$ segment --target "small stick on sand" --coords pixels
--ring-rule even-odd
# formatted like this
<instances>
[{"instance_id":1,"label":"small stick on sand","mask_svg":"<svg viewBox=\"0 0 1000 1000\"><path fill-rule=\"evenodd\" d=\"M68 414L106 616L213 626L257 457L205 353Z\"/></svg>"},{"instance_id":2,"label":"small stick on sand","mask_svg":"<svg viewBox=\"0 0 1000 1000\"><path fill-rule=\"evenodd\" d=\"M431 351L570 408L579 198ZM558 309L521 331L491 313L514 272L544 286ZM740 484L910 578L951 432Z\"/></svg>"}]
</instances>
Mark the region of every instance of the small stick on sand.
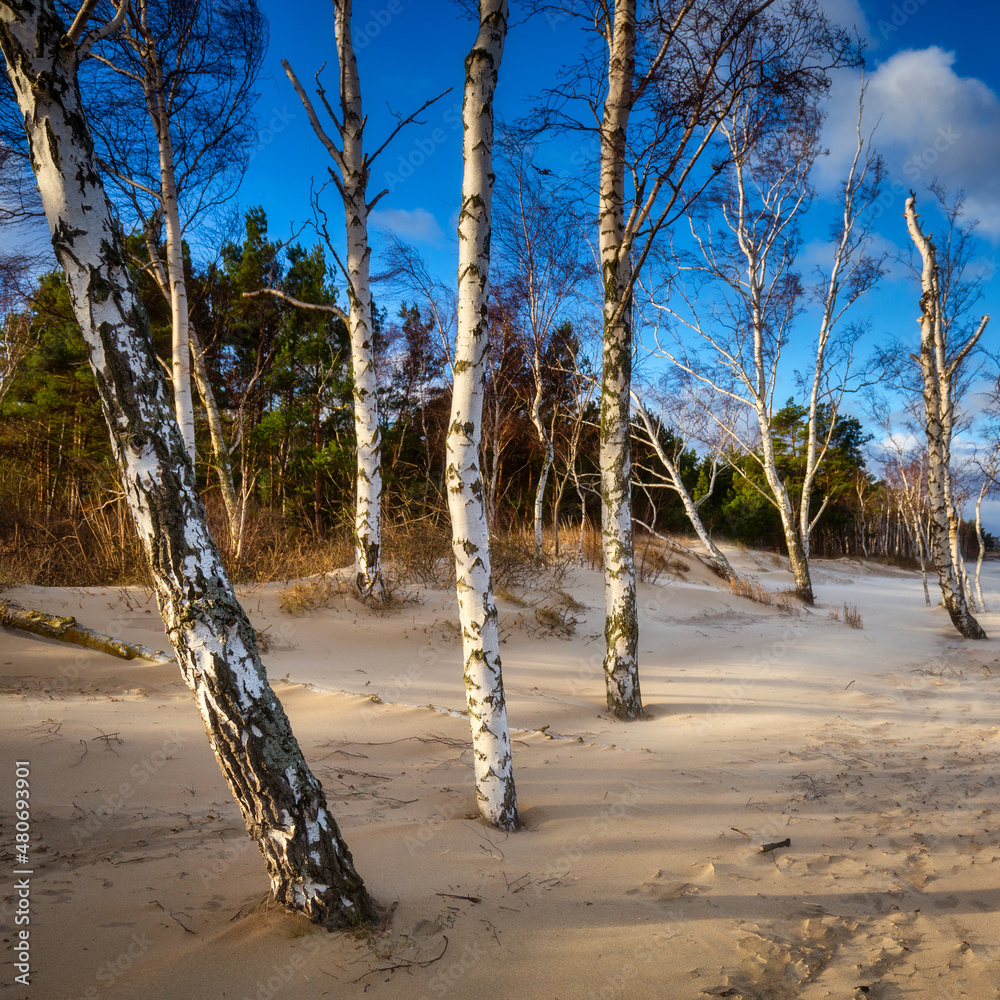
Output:
<instances>
[{"instance_id":1,"label":"small stick on sand","mask_svg":"<svg viewBox=\"0 0 1000 1000\"><path fill-rule=\"evenodd\" d=\"M762 853L768 853L781 848L790 847L790 838L786 838L785 840L777 842L762 845L761 850Z\"/></svg>"}]
</instances>

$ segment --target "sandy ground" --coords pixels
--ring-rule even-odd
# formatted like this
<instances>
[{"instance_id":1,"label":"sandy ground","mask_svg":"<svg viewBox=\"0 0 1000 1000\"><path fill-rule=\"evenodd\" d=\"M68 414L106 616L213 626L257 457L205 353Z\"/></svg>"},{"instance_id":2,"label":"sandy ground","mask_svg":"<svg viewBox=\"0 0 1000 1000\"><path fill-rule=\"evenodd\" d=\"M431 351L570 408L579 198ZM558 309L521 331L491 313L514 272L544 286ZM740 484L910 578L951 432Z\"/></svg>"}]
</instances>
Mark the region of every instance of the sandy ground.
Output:
<instances>
[{"instance_id":1,"label":"sandy ground","mask_svg":"<svg viewBox=\"0 0 1000 1000\"><path fill-rule=\"evenodd\" d=\"M572 638L541 635L531 609L503 602L504 666L523 832L508 837L476 821L454 596L432 589L392 614L373 616L347 597L295 619L278 610L278 585L243 594L252 617L273 639L266 666L371 891L395 911L380 932L330 935L263 904L268 882L206 741L194 704L174 667L129 662L19 634L0 633L0 713L3 753L0 799L4 960L0 998L319 998L672 998L993 998L1000 992L1000 867L997 863L1000 642L963 643L940 609L925 609L918 575L848 562L816 562L817 607L787 613L725 594L696 566L680 578L641 587L642 687L651 720L625 725L607 717L600 669L601 589L597 572L577 570L562 585L583 606ZM21 588L14 598L150 646L164 642L154 604L142 591ZM13 982L14 859L12 815L15 760L30 760L33 819L29 988ZM738 564L777 590L790 580L773 556L733 552ZM863 631L828 617L846 601L858 605ZM1000 563L986 568L987 602L1000 609ZM1000 612L980 616L990 635L1000 635ZM787 838L790 846L762 854L761 845Z\"/></svg>"}]
</instances>

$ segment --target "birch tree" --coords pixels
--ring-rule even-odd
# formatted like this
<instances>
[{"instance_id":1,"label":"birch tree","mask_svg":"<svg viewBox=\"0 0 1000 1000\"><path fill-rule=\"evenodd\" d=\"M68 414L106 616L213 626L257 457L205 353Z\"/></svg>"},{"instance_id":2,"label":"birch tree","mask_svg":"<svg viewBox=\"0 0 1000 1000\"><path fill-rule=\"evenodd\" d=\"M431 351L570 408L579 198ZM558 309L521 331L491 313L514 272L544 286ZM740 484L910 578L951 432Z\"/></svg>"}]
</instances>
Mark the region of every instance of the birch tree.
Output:
<instances>
[{"instance_id":1,"label":"birch tree","mask_svg":"<svg viewBox=\"0 0 1000 1000\"><path fill-rule=\"evenodd\" d=\"M990 452L983 458L976 459L975 464L982 477L980 488L975 505L975 529L978 546L977 559L974 580L979 609L982 613L987 610L983 595L981 583L981 574L986 548L982 522L982 501L989 496L995 496L1000 490L1000 427L993 427L994 443Z\"/></svg>"},{"instance_id":2,"label":"birch tree","mask_svg":"<svg viewBox=\"0 0 1000 1000\"><path fill-rule=\"evenodd\" d=\"M927 436L927 492L930 509L929 538L931 559L937 572L945 609L959 634L968 639L986 639L986 632L972 614L957 563L961 556L957 546L958 516L954 503L951 469L951 444L955 426L955 402L954 391L956 372L978 342L990 318L984 315L976 330L956 347L948 343L949 324L942 294L940 269L932 236L924 234L917 211L917 197L912 191L906 201L906 225L923 265L920 277L920 371L923 382L924 430Z\"/></svg>"},{"instance_id":3,"label":"birch tree","mask_svg":"<svg viewBox=\"0 0 1000 1000\"><path fill-rule=\"evenodd\" d=\"M330 175L342 200L345 214L346 252L343 260L336 256L346 281L349 306L348 326L352 355L358 469L354 536L356 585L362 597L378 605L386 596L382 567L382 479L381 436L374 351L370 279L369 215L388 190L382 190L369 200L367 189L374 161L403 127L413 122L432 101L426 102L418 111L403 119L375 152L365 152L364 131L367 120L363 111L360 81L351 31L352 0L334 0L334 23L339 75L340 115L334 111L316 73L316 93L333 126L334 137L326 130L311 100L286 59L281 63L306 111L311 126L337 168ZM336 255L333 241L324 225L323 232L330 251Z\"/></svg>"},{"instance_id":4,"label":"birch tree","mask_svg":"<svg viewBox=\"0 0 1000 1000\"><path fill-rule=\"evenodd\" d=\"M926 606L931 606L927 572L928 537L925 529L926 493L926 452L922 450L916 453L905 448L905 440L917 436L907 431L905 438L893 425L893 412L891 403L887 398L872 395L869 401L869 412L883 433L885 443L879 457L886 467L886 477L896 498L919 562Z\"/></svg>"},{"instance_id":5,"label":"birch tree","mask_svg":"<svg viewBox=\"0 0 1000 1000\"><path fill-rule=\"evenodd\" d=\"M743 411L744 421L716 420L717 428L730 439L728 453L751 455L761 470L767 489L761 491L779 515L797 593L809 605L814 599L809 563L810 537L830 498L825 495L817 511L811 503L815 481L829 449L845 391L861 384L851 366L859 326L840 333L838 326L844 315L874 284L882 274L882 259L869 253L871 211L879 192L882 163L861 131L860 111L854 157L843 190L842 214L834 236L830 266L820 294L821 315L813 345L811 370L804 380L808 398L803 482L796 498L781 474L773 424L783 349L803 308L805 287L795 268L802 217L812 201L811 170L819 153L820 99L829 83L821 73L824 39L814 26L800 34L793 29L779 51L771 54L799 84L795 93L749 91L719 126L728 148L730 164L716 194L689 214L689 227L696 250L693 261L677 270L695 277L697 293L674 286L675 299L685 299L685 313L668 303L653 303L677 322L677 348L657 346L680 369ZM681 330L697 335L700 351L689 351L681 341Z\"/></svg>"},{"instance_id":6,"label":"birch tree","mask_svg":"<svg viewBox=\"0 0 1000 1000\"><path fill-rule=\"evenodd\" d=\"M928 453L929 540L930 554L938 574L944 605L956 630L967 639L986 639L985 631L972 614L958 564L961 554L958 542L959 515L954 501L951 468L951 447L955 424L955 375L980 339L990 317L983 316L977 328L957 345L949 343L953 316L948 313L935 246L931 235L924 235L917 212L915 195L912 191L904 206L909 234L920 255L921 262L920 369L923 383L924 421Z\"/></svg>"},{"instance_id":7,"label":"birch tree","mask_svg":"<svg viewBox=\"0 0 1000 1000\"><path fill-rule=\"evenodd\" d=\"M559 516L562 506L562 499L569 482L573 483L579 505L580 523L577 539L577 561L582 566L585 562L583 544L587 519L587 492L593 493L593 487L585 487L580 465L585 433L597 428L593 419L593 398L598 386L592 363L578 337L574 337L563 354L562 376L566 381L567 403L558 435L552 430L556 441L555 456L555 495L553 501L553 528L555 553L558 558L560 551L560 531Z\"/></svg>"},{"instance_id":8,"label":"birch tree","mask_svg":"<svg viewBox=\"0 0 1000 1000\"><path fill-rule=\"evenodd\" d=\"M710 460L710 480L704 492L698 497L693 496L685 484L680 471L679 460L688 443L688 436L683 432L686 419L670 421L675 437L674 449L668 450L664 445L662 433L665 425L663 411L653 417L639 394L632 392L637 429L656 456L665 473L648 469L651 480L643 485L646 492L658 485L663 486L675 493L680 500L688 520L708 554L708 561L718 574L726 580L737 580L737 574L704 525L699 510L712 495L720 462L719 449L716 443L712 448ZM699 414L688 412L683 415L688 420L697 420ZM648 530L655 533L655 525L642 525ZM641 471L637 464L636 471Z\"/></svg>"},{"instance_id":9,"label":"birch tree","mask_svg":"<svg viewBox=\"0 0 1000 1000\"><path fill-rule=\"evenodd\" d=\"M266 23L254 0L218 6L204 0L132 0L114 30L96 46L83 87L88 114L94 124L100 161L112 183L121 191L139 227L148 256L142 263L171 307L171 372L176 415L189 453L195 457L195 428L192 392L192 353L202 349L191 329L183 241L194 221L230 196L246 164L253 124L254 85L266 45ZM210 424L224 498L232 494L232 481L226 482L226 463ZM207 410L214 406L209 383L196 377ZM229 511L231 528L236 511Z\"/></svg>"},{"instance_id":10,"label":"birch tree","mask_svg":"<svg viewBox=\"0 0 1000 1000\"><path fill-rule=\"evenodd\" d=\"M477 801L480 814L487 821L505 830L517 830L519 822L500 658L497 614L492 585L489 539L480 462L480 449L486 355L489 348L488 307L493 173L493 101L507 28L508 8L506 0L478 0L479 25L476 40L465 61L465 83L463 103L463 189L459 223L458 308L452 403L446 447L446 485L450 513L463 646L465 686L472 732Z\"/></svg>"},{"instance_id":11,"label":"birch tree","mask_svg":"<svg viewBox=\"0 0 1000 1000\"><path fill-rule=\"evenodd\" d=\"M555 441L546 412L552 405L546 398L546 357L561 317L578 291L586 273L575 214L566 193L547 179L550 173L534 163L532 148L516 132L504 138L504 168L497 186L497 222L494 248L507 285L506 301L515 305L514 315L506 320L517 328L535 386L529 412L542 453L542 463L534 499L534 531L536 556L541 557L544 499L555 458Z\"/></svg>"},{"instance_id":12,"label":"birch tree","mask_svg":"<svg viewBox=\"0 0 1000 1000\"><path fill-rule=\"evenodd\" d=\"M581 17L596 30L595 45L582 67L550 92L548 104L538 115L539 127L594 135L598 149L597 207L603 312L603 344L600 432L602 527L605 585L605 676L608 708L619 719L635 719L643 715L638 664L638 627L631 508L630 398L633 345L633 295L635 283L660 235L678 219L717 173L714 167L698 172L699 163L709 158L717 126L738 94L747 87L767 84L756 53L739 43L748 28L775 0L713 0L709 2L654 0L638 18L636 0L618 0L614 3L572 2L557 6L561 11ZM815 9L807 0L791 0L783 14L793 22Z\"/></svg>"},{"instance_id":13,"label":"birch tree","mask_svg":"<svg viewBox=\"0 0 1000 1000\"><path fill-rule=\"evenodd\" d=\"M87 29L93 3L85 3L67 31L50 0L18 0L0 4L0 48L21 111L56 257L65 270L74 311L86 341L123 486L150 569L160 613L186 683L191 687L219 765L240 807L249 834L262 851L277 901L330 928L359 924L374 917L374 907L327 806L323 790L306 763L259 658L254 631L235 595L208 530L193 471L153 349L148 321L129 270L121 229L103 188L77 80L80 59L116 25L112 21Z\"/></svg>"}]
</instances>

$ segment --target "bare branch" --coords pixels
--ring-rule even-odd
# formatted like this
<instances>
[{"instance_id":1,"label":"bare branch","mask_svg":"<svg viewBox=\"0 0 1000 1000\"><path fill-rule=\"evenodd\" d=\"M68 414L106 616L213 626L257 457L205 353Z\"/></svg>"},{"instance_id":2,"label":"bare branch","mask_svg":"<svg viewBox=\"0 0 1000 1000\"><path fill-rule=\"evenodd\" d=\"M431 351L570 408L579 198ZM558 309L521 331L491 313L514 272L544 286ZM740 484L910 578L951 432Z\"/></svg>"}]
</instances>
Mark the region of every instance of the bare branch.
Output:
<instances>
[{"instance_id":1,"label":"bare branch","mask_svg":"<svg viewBox=\"0 0 1000 1000\"><path fill-rule=\"evenodd\" d=\"M243 293L243 298L256 298L266 295L270 295L283 300L298 308L327 313L335 315L346 323L348 319L348 314L338 306L330 304L309 303L298 299L279 289L271 288L263 288L258 290Z\"/></svg>"}]
</instances>

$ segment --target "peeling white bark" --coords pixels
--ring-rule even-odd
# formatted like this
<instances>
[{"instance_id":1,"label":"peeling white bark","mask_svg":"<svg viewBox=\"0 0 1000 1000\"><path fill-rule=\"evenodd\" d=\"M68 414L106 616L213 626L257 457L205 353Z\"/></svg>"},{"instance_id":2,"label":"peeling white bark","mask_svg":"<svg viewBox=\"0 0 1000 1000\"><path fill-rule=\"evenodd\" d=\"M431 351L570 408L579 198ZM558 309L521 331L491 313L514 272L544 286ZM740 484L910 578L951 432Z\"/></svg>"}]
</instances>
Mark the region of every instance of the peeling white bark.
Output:
<instances>
[{"instance_id":1,"label":"peeling white bark","mask_svg":"<svg viewBox=\"0 0 1000 1000\"><path fill-rule=\"evenodd\" d=\"M349 307L347 322L352 354L354 410L357 456L355 527L354 531L356 584L361 597L378 605L386 596L381 560L382 535L381 524L382 475L381 440L374 353L370 283L370 249L368 235L368 216L381 194L368 203L367 188L371 158L364 151L364 116L359 78L351 31L352 0L334 0L334 23L339 72L340 119L333 115L322 88L317 92L333 120L340 146L326 133L312 103L287 61L281 62L308 115L311 126L334 162L335 170L330 172L344 204L347 248L343 266L346 278Z\"/></svg>"},{"instance_id":2,"label":"peeling white bark","mask_svg":"<svg viewBox=\"0 0 1000 1000\"><path fill-rule=\"evenodd\" d=\"M22 0L0 4L0 44L28 135L32 162L52 236L53 249L65 270L73 309L83 332L128 502L151 570L160 613L184 677L193 692L216 757L266 862L276 900L331 928L372 919L374 908L326 803L321 786L308 768L261 664L252 627L237 600L209 533L193 472L155 355L147 319L128 268L123 238L103 189L77 85L78 51L55 12L52 0Z\"/></svg>"},{"instance_id":3,"label":"peeling white bark","mask_svg":"<svg viewBox=\"0 0 1000 1000\"><path fill-rule=\"evenodd\" d=\"M598 214L600 256L604 296L604 329L600 429L600 454L605 606L605 652L604 666L608 709L621 719L634 719L643 716L638 666L638 630L631 499L630 403L632 356L631 254L625 227L625 158L635 62L636 7L634 0L617 0L614 9L607 74L608 86L601 126L601 158Z\"/></svg>"},{"instance_id":4,"label":"peeling white bark","mask_svg":"<svg viewBox=\"0 0 1000 1000\"><path fill-rule=\"evenodd\" d=\"M505 40L508 8L506 0L480 0L478 37L467 58L463 113L463 178L462 207L459 219L458 318L451 416L447 438L446 481L456 565L456 582L463 639L464 671L473 742L476 789L479 810L484 819L505 830L518 829L519 823L500 659L496 609L492 589L489 542L480 459L483 400L489 332L487 313L492 187L493 98Z\"/></svg>"},{"instance_id":5,"label":"peeling white bark","mask_svg":"<svg viewBox=\"0 0 1000 1000\"><path fill-rule=\"evenodd\" d=\"M972 614L957 569L953 537L955 516L952 511L949 459L954 407L952 381L955 370L980 337L988 319L984 317L976 334L969 338L953 358L948 359L936 251L932 240L922 232L915 206L915 197L912 193L906 202L905 212L909 233L921 256L922 262L921 283L922 287L920 324L921 332L920 364L922 373L928 461L929 546L932 559L938 574L944 605L957 631L965 638L986 639L986 633Z\"/></svg>"},{"instance_id":6,"label":"peeling white bark","mask_svg":"<svg viewBox=\"0 0 1000 1000\"><path fill-rule=\"evenodd\" d=\"M382 487L381 444L374 356L369 270L370 248L368 239L367 168L363 145L364 120L358 71L351 35L351 0L335 0L335 30L340 73L342 161L342 193L344 205L347 245L346 262L349 304L349 330L352 354L354 407L358 467L357 476L355 526L355 573L359 593L377 603L384 599L384 585L381 567L381 503Z\"/></svg>"},{"instance_id":7,"label":"peeling white bark","mask_svg":"<svg viewBox=\"0 0 1000 1000\"><path fill-rule=\"evenodd\" d=\"M168 270L172 332L172 352L171 367L175 413L187 451L193 463L195 459L195 428L191 384L192 378L189 339L189 314L183 256L183 238L178 205L174 159L169 117L166 110L162 66L155 52L155 44L149 42L151 50L147 75L144 81L147 99L156 129L160 161L161 187Z\"/></svg>"}]
</instances>

